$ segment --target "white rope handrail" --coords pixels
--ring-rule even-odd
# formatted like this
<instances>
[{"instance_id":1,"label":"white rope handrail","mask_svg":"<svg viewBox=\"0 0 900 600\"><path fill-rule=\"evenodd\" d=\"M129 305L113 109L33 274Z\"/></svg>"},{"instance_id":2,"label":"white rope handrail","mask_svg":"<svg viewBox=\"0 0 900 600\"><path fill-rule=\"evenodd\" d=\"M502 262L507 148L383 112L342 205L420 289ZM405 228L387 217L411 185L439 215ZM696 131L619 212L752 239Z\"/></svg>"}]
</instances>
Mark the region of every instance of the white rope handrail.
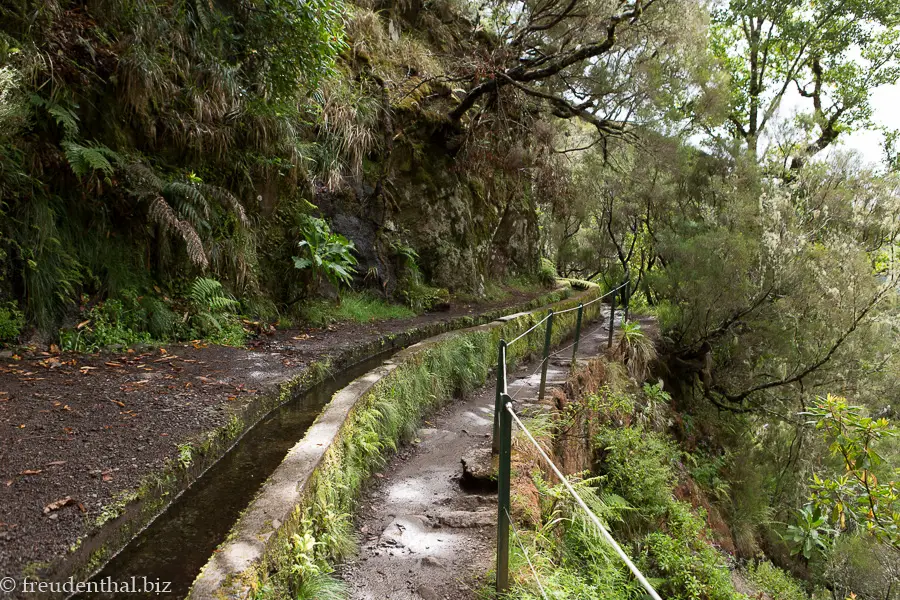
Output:
<instances>
[{"instance_id":1,"label":"white rope handrail","mask_svg":"<svg viewBox=\"0 0 900 600\"><path fill-rule=\"evenodd\" d=\"M583 308L583 304L579 304L578 306L571 307L571 308L554 312L554 315L557 316L563 314Z\"/></svg>"},{"instance_id":2,"label":"white rope handrail","mask_svg":"<svg viewBox=\"0 0 900 600\"><path fill-rule=\"evenodd\" d=\"M653 587L618 544L596 515L592 512L567 479L550 459L512 409L512 403L506 402L505 407L520 428L538 451L541 456L574 498L578 504L586 513L600 532L602 536L610 545L626 565L649 595L655 600L662 600Z\"/></svg>"},{"instance_id":3,"label":"white rope handrail","mask_svg":"<svg viewBox=\"0 0 900 600\"><path fill-rule=\"evenodd\" d=\"M525 557L540 591L541 595L544 600L548 600L545 590L542 584L526 550L519 536L517 529L511 516L508 510L504 509L508 520L513 530L514 536Z\"/></svg>"},{"instance_id":4,"label":"white rope handrail","mask_svg":"<svg viewBox=\"0 0 900 600\"><path fill-rule=\"evenodd\" d=\"M590 301L571 308L552 313L555 315L559 315L586 307L593 303L603 299L616 292L630 283L627 281L617 287L598 297ZM549 312L544 318L515 338L507 343L507 348L533 331L542 324L551 316Z\"/></svg>"},{"instance_id":5,"label":"white rope handrail","mask_svg":"<svg viewBox=\"0 0 900 600\"><path fill-rule=\"evenodd\" d=\"M539 321L534 325L511 341L507 343L507 347L511 346L514 343L524 337L530 333L550 318L550 312L544 318Z\"/></svg>"},{"instance_id":6,"label":"white rope handrail","mask_svg":"<svg viewBox=\"0 0 900 600\"><path fill-rule=\"evenodd\" d=\"M630 283L628 280L617 287L598 297L584 304L585 307L606 297L616 292L624 287Z\"/></svg>"}]
</instances>

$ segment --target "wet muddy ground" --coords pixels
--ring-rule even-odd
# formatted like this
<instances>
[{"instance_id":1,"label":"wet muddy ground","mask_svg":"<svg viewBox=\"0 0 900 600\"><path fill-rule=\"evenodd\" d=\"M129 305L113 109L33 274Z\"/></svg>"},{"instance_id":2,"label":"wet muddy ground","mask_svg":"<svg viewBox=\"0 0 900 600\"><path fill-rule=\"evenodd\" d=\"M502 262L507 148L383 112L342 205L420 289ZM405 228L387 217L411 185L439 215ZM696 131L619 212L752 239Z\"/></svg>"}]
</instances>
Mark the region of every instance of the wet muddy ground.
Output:
<instances>
[{"instance_id":1,"label":"wet muddy ground","mask_svg":"<svg viewBox=\"0 0 900 600\"><path fill-rule=\"evenodd\" d=\"M449 405L425 422L413 443L403 448L377 477L361 502L356 527L361 550L355 559L340 567L338 573L348 585L352 600L476 600L479 587L493 584L486 578L495 562L497 502L496 492L463 478L461 459L476 455L489 456L495 394L494 385L488 385ZM540 377L540 360L522 364L508 374L508 391L519 415L540 409L537 400ZM596 321L587 326L579 347L578 357L587 358L599 355L606 347L607 328ZM565 383L571 364L572 347L565 343L561 352L551 358L548 374L548 387Z\"/></svg>"},{"instance_id":2,"label":"wet muddy ground","mask_svg":"<svg viewBox=\"0 0 900 600\"><path fill-rule=\"evenodd\" d=\"M161 349L85 355L34 351L20 355L0 354L0 576L15 576L33 571L65 554L115 499L169 460L178 460L178 447L225 423L230 412L281 381L302 372L308 364L386 335L466 315L474 315L526 302L533 297L516 292L503 302L455 305L451 311L374 324L342 324L325 330L281 331L251 342L248 348L206 347L201 344L171 345Z\"/></svg>"}]
</instances>

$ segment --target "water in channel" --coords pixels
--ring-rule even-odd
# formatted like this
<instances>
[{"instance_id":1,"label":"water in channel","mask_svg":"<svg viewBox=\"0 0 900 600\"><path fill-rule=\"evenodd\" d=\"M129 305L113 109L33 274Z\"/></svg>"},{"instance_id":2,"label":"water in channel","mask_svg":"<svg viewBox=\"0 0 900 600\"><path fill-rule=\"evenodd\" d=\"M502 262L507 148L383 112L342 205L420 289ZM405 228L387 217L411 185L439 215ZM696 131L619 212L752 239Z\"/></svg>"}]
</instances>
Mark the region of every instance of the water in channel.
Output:
<instances>
[{"instance_id":1,"label":"water in channel","mask_svg":"<svg viewBox=\"0 0 900 600\"><path fill-rule=\"evenodd\" d=\"M161 590L170 581L167 593L128 594L128 598L184 598L197 575L268 477L279 465L289 449L297 443L335 392L380 364L399 349L394 349L382 353L346 369L272 411L244 435L237 444L199 478L159 516L93 577L91 581L131 582L133 576L139 588L143 590L145 576L151 589ZM73 596L79 600L110 598L122 598L120 594L95 594Z\"/></svg>"}]
</instances>

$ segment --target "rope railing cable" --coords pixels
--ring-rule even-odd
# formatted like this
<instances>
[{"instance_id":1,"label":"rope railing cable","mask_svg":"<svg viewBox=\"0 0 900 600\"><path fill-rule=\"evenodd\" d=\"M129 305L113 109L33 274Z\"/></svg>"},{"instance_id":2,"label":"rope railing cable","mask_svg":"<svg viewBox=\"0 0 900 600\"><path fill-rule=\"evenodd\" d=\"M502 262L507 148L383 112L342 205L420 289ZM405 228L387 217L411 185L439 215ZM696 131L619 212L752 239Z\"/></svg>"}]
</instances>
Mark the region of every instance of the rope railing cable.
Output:
<instances>
[{"instance_id":1,"label":"rope railing cable","mask_svg":"<svg viewBox=\"0 0 900 600\"><path fill-rule=\"evenodd\" d=\"M533 331L542 324L550 317L549 313L545 317L531 327L527 330L515 338L511 341L507 342L507 348Z\"/></svg>"},{"instance_id":2,"label":"rope railing cable","mask_svg":"<svg viewBox=\"0 0 900 600\"><path fill-rule=\"evenodd\" d=\"M577 305L579 306L575 306L568 309L562 310L555 312L556 317L557 316L570 312L575 311L582 307L582 305Z\"/></svg>"},{"instance_id":3,"label":"rope railing cable","mask_svg":"<svg viewBox=\"0 0 900 600\"><path fill-rule=\"evenodd\" d=\"M556 316L586 307L595 302L601 300L614 293L626 286L629 282L625 282L614 289L586 303L567 309L555 312ZM507 343L507 348L530 333L542 324L549 318L549 314L517 337Z\"/></svg>"},{"instance_id":4,"label":"rope railing cable","mask_svg":"<svg viewBox=\"0 0 900 600\"><path fill-rule=\"evenodd\" d=\"M545 361L549 359L549 355L547 359L543 359L539 362L537 368L525 379L530 379L534 377L541 369ZM521 392L525 389L525 385L520 385L516 391L510 399L515 400Z\"/></svg>"},{"instance_id":5,"label":"rope railing cable","mask_svg":"<svg viewBox=\"0 0 900 600\"><path fill-rule=\"evenodd\" d=\"M568 480L559 470L521 421L512 408L512 403L506 403L505 408L520 429L534 446L544 460L574 498L578 504L586 513L604 538L623 561L641 585L654 600L662 600L660 596L614 539L608 531L575 490Z\"/></svg>"},{"instance_id":6,"label":"rope railing cable","mask_svg":"<svg viewBox=\"0 0 900 600\"><path fill-rule=\"evenodd\" d=\"M629 284L628 280L617 287L598 297L588 302L583 304L584 308L593 303L603 299L625 287L625 286Z\"/></svg>"},{"instance_id":7,"label":"rope railing cable","mask_svg":"<svg viewBox=\"0 0 900 600\"><path fill-rule=\"evenodd\" d=\"M528 380L535 375L542 367L545 361L574 347L575 343L573 342L567 346L550 353L546 359L542 359L538 364L536 368L531 375L528 376ZM588 333L584 334L582 338L587 338L606 326L606 322L601 322ZM524 386L520 386L512 396L511 399L515 400L525 387ZM503 393L507 393L505 389Z\"/></svg>"},{"instance_id":8,"label":"rope railing cable","mask_svg":"<svg viewBox=\"0 0 900 600\"><path fill-rule=\"evenodd\" d=\"M535 568L523 543L522 542L517 529L512 518L512 517L508 511L504 509L513 531L514 536L518 544L522 551L524 556L537 584L541 594L541 597L545 600L549 600L545 590L542 584Z\"/></svg>"}]
</instances>

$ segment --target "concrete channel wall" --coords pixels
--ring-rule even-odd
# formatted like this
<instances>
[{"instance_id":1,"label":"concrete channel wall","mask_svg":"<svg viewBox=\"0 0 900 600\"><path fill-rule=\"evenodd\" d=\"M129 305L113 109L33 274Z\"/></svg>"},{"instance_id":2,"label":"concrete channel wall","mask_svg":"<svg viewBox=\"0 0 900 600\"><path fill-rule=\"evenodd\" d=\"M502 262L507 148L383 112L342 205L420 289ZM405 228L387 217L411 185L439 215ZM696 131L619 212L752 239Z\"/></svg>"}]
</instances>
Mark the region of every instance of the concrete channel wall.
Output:
<instances>
[{"instance_id":1,"label":"concrete channel wall","mask_svg":"<svg viewBox=\"0 0 900 600\"><path fill-rule=\"evenodd\" d=\"M255 571L275 549L276 541L290 534L303 511L313 500L316 479L329 476L325 463L328 452L338 446L356 407L363 404L376 387L391 385L392 379L410 365L421 364L423 355L449 341L476 335L488 336L490 348L496 349L496 342L503 338L510 340L546 315L546 309L563 310L593 299L600 295L600 288L592 287L571 298L537 310L505 316L486 324L441 334L427 339L400 351L384 363L337 392L307 433L287 454L234 527L226 540L207 563L195 581L188 598L192 600L209 600L227 598L246 598L253 587L260 582ZM558 342L574 332L574 310L554 322L554 341ZM543 344L544 333L542 328L518 353L509 356L510 361L514 361L534 351ZM585 324L602 313L601 303L597 302L585 309Z\"/></svg>"}]
</instances>

